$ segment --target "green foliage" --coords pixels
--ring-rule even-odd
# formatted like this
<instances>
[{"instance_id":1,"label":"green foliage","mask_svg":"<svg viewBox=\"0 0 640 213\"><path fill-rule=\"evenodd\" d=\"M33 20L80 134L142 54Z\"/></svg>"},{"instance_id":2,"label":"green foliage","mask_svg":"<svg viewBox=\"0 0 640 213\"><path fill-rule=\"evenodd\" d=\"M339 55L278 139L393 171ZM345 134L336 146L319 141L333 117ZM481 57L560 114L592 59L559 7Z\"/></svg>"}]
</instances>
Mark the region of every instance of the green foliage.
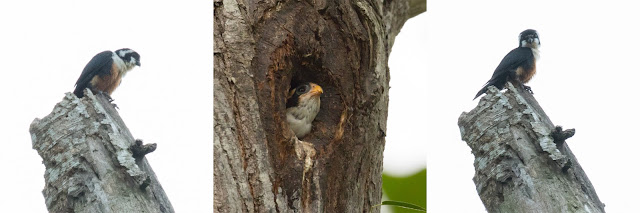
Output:
<instances>
[{"instance_id":1,"label":"green foliage","mask_svg":"<svg viewBox=\"0 0 640 213\"><path fill-rule=\"evenodd\" d=\"M426 208L425 210L423 207L408 203L406 203L398 201L394 201L388 200L389 201L384 201L380 204L376 205L371 208L373 208L384 205L388 205L393 206L400 207L408 209L412 209L421 212L426 212Z\"/></svg>"},{"instance_id":2,"label":"green foliage","mask_svg":"<svg viewBox=\"0 0 640 213\"><path fill-rule=\"evenodd\" d=\"M409 213L424 212L407 206L401 203L411 204L426 208L426 168L416 173L405 177L399 176L393 176L383 172L383 191L389 200L382 203L382 205L391 205L394 213Z\"/></svg>"}]
</instances>

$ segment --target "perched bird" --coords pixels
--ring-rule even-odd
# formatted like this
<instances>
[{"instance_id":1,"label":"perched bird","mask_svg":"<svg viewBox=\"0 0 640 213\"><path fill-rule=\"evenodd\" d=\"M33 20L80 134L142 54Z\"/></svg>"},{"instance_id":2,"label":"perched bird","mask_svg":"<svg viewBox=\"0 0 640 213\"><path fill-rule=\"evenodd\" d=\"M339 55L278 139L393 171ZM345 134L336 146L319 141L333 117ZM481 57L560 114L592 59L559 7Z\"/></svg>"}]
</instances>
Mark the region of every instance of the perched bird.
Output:
<instances>
[{"instance_id":1,"label":"perched bird","mask_svg":"<svg viewBox=\"0 0 640 213\"><path fill-rule=\"evenodd\" d=\"M311 131L312 123L318 113L320 108L320 96L323 92L322 88L317 84L308 82L310 83L304 83L290 90L286 104L287 109L286 114L286 119L290 127L298 138L302 138Z\"/></svg>"},{"instance_id":2,"label":"perched bird","mask_svg":"<svg viewBox=\"0 0 640 213\"><path fill-rule=\"evenodd\" d=\"M83 91L86 88L90 88L92 92L106 94L110 101L114 100L110 96L114 90L118 87L121 82L122 77L135 66L140 66L140 55L136 52L128 48L125 48L114 51L116 52L104 51L94 56L88 63L83 70L75 85L74 93L78 98L82 98L84 96Z\"/></svg>"},{"instance_id":3,"label":"perched bird","mask_svg":"<svg viewBox=\"0 0 640 213\"><path fill-rule=\"evenodd\" d=\"M530 87L523 85L526 83L533 77L536 72L536 62L539 58L539 48L541 44L536 31L532 29L528 29L520 33L519 38L519 47L512 50L504 57L494 72L491 78L475 96L474 100L487 91L487 86L496 86L499 90L503 88L507 81L515 81L525 89L532 93Z\"/></svg>"}]
</instances>

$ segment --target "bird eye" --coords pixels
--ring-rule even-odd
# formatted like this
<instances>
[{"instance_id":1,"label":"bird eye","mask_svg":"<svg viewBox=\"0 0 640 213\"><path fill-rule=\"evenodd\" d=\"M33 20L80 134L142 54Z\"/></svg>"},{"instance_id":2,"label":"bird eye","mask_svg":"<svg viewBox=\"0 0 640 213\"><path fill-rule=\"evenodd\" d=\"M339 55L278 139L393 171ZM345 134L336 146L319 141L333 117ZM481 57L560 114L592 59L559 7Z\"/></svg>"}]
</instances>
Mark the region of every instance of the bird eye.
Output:
<instances>
[{"instance_id":1,"label":"bird eye","mask_svg":"<svg viewBox=\"0 0 640 213\"><path fill-rule=\"evenodd\" d=\"M303 86L298 87L297 92L299 94L303 94L307 92L308 88L308 86L307 85L303 85Z\"/></svg>"}]
</instances>

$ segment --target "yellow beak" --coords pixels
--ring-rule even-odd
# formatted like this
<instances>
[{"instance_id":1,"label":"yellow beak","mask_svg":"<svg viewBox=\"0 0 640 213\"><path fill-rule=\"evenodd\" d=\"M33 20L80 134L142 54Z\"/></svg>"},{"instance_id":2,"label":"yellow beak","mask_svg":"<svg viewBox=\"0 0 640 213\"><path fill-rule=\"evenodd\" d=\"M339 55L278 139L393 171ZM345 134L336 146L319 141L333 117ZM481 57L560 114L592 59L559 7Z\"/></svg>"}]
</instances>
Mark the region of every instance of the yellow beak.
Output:
<instances>
[{"instance_id":1,"label":"yellow beak","mask_svg":"<svg viewBox=\"0 0 640 213\"><path fill-rule=\"evenodd\" d=\"M311 89L310 94L315 95L319 95L323 93L323 89L318 85L314 83L310 83L311 87Z\"/></svg>"}]
</instances>

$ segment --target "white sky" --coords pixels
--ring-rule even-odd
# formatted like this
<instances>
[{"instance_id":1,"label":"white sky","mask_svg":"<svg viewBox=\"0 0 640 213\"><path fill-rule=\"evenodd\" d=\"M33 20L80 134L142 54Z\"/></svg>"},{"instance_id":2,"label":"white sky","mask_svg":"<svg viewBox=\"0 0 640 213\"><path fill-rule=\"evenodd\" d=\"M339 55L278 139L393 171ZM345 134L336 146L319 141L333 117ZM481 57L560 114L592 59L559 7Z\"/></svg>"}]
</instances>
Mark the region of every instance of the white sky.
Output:
<instances>
[{"instance_id":1,"label":"white sky","mask_svg":"<svg viewBox=\"0 0 640 213\"><path fill-rule=\"evenodd\" d=\"M49 114L56 104L63 99L64 93L73 91L75 83L86 63L98 52L128 47L136 50L141 56L141 67L134 68L123 80L121 85L112 96L120 108L119 113L134 136L150 143L158 143L158 150L146 156L177 212L212 212L212 177L213 105L212 64L213 52L212 6L211 1L0 1L0 54L2 81L0 88L3 99L0 109L0 141L4 145L0 151L0 190L0 206L3 212L47 212L41 191L44 186L44 167L37 152L31 148L31 139L28 130L30 124L36 117L41 118Z\"/></svg>"},{"instance_id":2,"label":"white sky","mask_svg":"<svg viewBox=\"0 0 640 213\"><path fill-rule=\"evenodd\" d=\"M472 180L474 174L473 156L465 142L461 141L457 121L460 114L475 107L479 99L472 101L475 94L490 77L503 56L518 45L517 36L523 29L532 28L538 30L542 45L537 74L530 83L537 100L554 123L569 128L576 128L576 135L567 141L591 181L608 212L628 212L637 210L638 190L638 174L640 139L635 135L640 121L637 80L640 75L640 69L637 65L640 60L640 42L635 42L640 34L638 4L630 1L498 1L429 0L427 13L409 20L396 40L391 58L400 57L419 61L413 65L397 65L390 61L391 77L390 109L388 125L387 149L385 153L385 170L400 166L391 164L392 158L403 159L400 155L392 156L393 145L402 143L407 152L416 153L418 149L426 149L428 174L428 212L485 212ZM395 131L404 136L400 139L394 140Z\"/></svg>"}]
</instances>

